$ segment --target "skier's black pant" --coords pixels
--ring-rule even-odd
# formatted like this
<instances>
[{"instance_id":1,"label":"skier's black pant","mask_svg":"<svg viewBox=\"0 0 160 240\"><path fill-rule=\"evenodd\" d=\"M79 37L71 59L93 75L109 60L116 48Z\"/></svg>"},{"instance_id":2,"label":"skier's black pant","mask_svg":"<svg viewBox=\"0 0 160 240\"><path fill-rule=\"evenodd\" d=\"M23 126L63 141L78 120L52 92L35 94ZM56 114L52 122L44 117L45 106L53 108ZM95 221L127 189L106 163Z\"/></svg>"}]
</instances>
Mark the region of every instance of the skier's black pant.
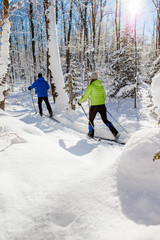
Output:
<instances>
[{"instance_id":1,"label":"skier's black pant","mask_svg":"<svg viewBox=\"0 0 160 240\"><path fill-rule=\"evenodd\" d=\"M89 112L89 131L94 137L94 120L96 116L97 113L99 112L100 115L102 120L104 123L110 130L115 137L118 133L118 132L113 125L107 118L107 114L105 105L94 105L96 106L91 106Z\"/></svg>"},{"instance_id":2,"label":"skier's black pant","mask_svg":"<svg viewBox=\"0 0 160 240\"><path fill-rule=\"evenodd\" d=\"M50 104L48 100L48 97L38 97L38 100L39 112L42 117L43 114L42 107L42 103L43 99L46 105L50 115L52 115L52 110Z\"/></svg>"}]
</instances>

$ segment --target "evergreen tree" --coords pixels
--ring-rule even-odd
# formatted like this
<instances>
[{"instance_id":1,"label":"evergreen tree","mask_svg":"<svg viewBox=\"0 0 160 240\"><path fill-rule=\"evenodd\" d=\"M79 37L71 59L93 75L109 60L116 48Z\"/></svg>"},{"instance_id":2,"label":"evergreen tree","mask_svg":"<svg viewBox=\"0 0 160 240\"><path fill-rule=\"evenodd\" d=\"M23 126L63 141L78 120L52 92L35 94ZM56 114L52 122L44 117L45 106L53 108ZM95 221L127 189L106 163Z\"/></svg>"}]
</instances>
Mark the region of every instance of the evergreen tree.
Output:
<instances>
[{"instance_id":1,"label":"evergreen tree","mask_svg":"<svg viewBox=\"0 0 160 240\"><path fill-rule=\"evenodd\" d=\"M150 83L151 81L151 80L155 75L159 73L160 69L160 56L158 56L152 63L151 67L148 69L150 70L149 73Z\"/></svg>"},{"instance_id":2,"label":"evergreen tree","mask_svg":"<svg viewBox=\"0 0 160 240\"><path fill-rule=\"evenodd\" d=\"M69 102L71 105L72 107L72 103L76 103L76 98L82 95L83 95L84 87L85 89L86 81L87 77L85 73L85 69L83 65L78 63L75 58L75 60L71 62L71 69L72 69L70 73L66 74L65 75L65 89L67 93L68 93L70 97L70 101ZM70 81L71 78L71 83ZM70 92L72 91L72 93ZM70 95L72 94L72 96ZM72 87L72 90L71 89Z\"/></svg>"},{"instance_id":3,"label":"evergreen tree","mask_svg":"<svg viewBox=\"0 0 160 240\"><path fill-rule=\"evenodd\" d=\"M110 67L111 71L111 75L114 76L114 81L110 91L110 96L113 97L119 97L117 98L125 97L130 96L128 97L133 97L136 80L136 66L137 68L137 72L139 72L139 62L140 60L138 54L136 53L137 49L135 49L134 40L133 34L129 25L127 24L125 29L123 30L122 35L123 33L121 40L121 47L119 50L115 51L111 57L111 63ZM135 64L135 59L137 63L137 67Z\"/></svg>"}]
</instances>

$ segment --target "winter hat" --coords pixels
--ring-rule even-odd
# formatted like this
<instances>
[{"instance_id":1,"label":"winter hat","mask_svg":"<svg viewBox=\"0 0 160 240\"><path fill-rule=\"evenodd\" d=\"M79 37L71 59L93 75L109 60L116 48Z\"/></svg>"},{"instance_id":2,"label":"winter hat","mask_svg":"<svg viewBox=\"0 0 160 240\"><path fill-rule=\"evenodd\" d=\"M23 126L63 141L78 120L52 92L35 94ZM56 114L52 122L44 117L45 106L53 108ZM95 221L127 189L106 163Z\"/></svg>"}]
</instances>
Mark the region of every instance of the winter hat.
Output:
<instances>
[{"instance_id":1,"label":"winter hat","mask_svg":"<svg viewBox=\"0 0 160 240\"><path fill-rule=\"evenodd\" d=\"M42 73L39 73L38 76L38 78L41 78L42 77Z\"/></svg>"},{"instance_id":2,"label":"winter hat","mask_svg":"<svg viewBox=\"0 0 160 240\"><path fill-rule=\"evenodd\" d=\"M92 74L91 72L90 78L93 80L97 80L98 79L98 75L97 72L93 72Z\"/></svg>"}]
</instances>

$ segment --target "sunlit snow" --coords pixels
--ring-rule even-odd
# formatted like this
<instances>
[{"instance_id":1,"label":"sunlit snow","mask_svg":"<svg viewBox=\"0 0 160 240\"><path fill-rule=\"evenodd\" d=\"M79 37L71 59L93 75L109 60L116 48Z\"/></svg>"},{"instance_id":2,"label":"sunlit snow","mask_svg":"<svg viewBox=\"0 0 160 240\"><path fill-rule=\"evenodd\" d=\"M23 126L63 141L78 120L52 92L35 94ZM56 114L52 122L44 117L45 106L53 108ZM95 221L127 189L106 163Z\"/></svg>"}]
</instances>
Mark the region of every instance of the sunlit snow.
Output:
<instances>
[{"instance_id":1,"label":"sunlit snow","mask_svg":"<svg viewBox=\"0 0 160 240\"><path fill-rule=\"evenodd\" d=\"M160 184L160 161L153 162L153 156L159 149L160 129L154 120L146 114L141 102L138 102L139 109L134 109L132 100L128 99L120 103L118 113L116 109L116 103L112 102L108 103L108 109L124 128L128 130L128 136L113 119L109 118L121 133L121 140L128 142L125 146L116 144L111 145L104 141L98 142L88 139L86 135L88 128L88 120L78 105L76 111L66 110L54 116L60 123L34 113L30 92L21 92L17 87L17 92L6 98L6 112L0 111L0 212L0 240L42 240L46 239L67 240L129 240L158 240L160 236L159 192ZM98 114L95 121L95 126L98 134L103 136L112 137L110 132L102 122ZM84 103L84 108L88 114L88 105ZM37 98L34 94L35 105L37 109ZM43 111L47 114L44 104ZM55 108L50 97L53 109Z\"/></svg>"}]
</instances>

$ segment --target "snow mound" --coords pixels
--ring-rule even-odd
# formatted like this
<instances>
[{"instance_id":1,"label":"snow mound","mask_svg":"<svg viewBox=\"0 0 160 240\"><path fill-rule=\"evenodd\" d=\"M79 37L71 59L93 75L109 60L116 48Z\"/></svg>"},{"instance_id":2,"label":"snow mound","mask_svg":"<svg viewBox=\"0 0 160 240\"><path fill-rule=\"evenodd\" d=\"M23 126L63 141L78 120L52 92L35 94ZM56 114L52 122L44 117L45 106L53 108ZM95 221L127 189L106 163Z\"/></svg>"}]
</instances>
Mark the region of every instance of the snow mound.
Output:
<instances>
[{"instance_id":1,"label":"snow mound","mask_svg":"<svg viewBox=\"0 0 160 240\"><path fill-rule=\"evenodd\" d=\"M157 110L156 113L159 114L160 114L160 103L159 99L160 85L160 73L156 75L152 80L151 88L153 99L154 105L159 108Z\"/></svg>"},{"instance_id":2,"label":"snow mound","mask_svg":"<svg viewBox=\"0 0 160 240\"><path fill-rule=\"evenodd\" d=\"M128 142L121 155L117 170L117 183L119 195L123 211L129 218L133 219L137 223L149 225L150 224L160 224L160 210L159 206L160 198L159 192L160 186L160 160L153 162L153 158L156 152L160 150L160 128L155 128L147 130L140 130L133 134L131 138Z\"/></svg>"},{"instance_id":3,"label":"snow mound","mask_svg":"<svg viewBox=\"0 0 160 240\"><path fill-rule=\"evenodd\" d=\"M28 141L33 135L38 136L42 136L44 137L45 135L41 130L33 126L29 126L20 120L17 119L9 116L4 112L1 109L0 114L0 151L3 151L9 147L14 144L21 143L27 143Z\"/></svg>"}]
</instances>

